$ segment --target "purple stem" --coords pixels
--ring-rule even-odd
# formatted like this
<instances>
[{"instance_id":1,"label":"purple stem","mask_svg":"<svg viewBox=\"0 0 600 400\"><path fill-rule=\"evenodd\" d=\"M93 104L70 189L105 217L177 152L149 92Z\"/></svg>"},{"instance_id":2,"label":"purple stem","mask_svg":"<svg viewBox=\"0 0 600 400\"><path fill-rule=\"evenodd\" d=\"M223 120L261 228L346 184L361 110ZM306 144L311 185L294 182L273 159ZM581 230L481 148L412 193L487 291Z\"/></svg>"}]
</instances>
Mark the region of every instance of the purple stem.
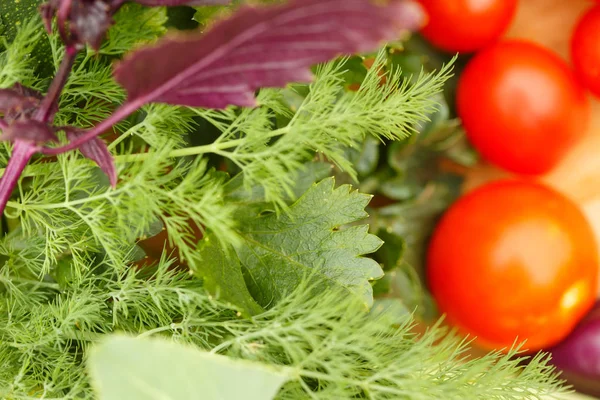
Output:
<instances>
[{"instance_id":1,"label":"purple stem","mask_svg":"<svg viewBox=\"0 0 600 400\"><path fill-rule=\"evenodd\" d=\"M72 5L72 0L63 0L60 4L59 8L57 12L57 22L60 36L64 44L69 47L70 43L70 39L66 29L67 29L67 23L69 15L71 11Z\"/></svg>"},{"instance_id":2,"label":"purple stem","mask_svg":"<svg viewBox=\"0 0 600 400\"><path fill-rule=\"evenodd\" d=\"M34 119L41 122L48 123L52 122L59 97L66 83L74 63L78 50L73 46L67 46L65 55L54 78L48 91L35 115Z\"/></svg>"},{"instance_id":3,"label":"purple stem","mask_svg":"<svg viewBox=\"0 0 600 400\"><path fill-rule=\"evenodd\" d=\"M40 150L44 155L55 155L64 153L75 149L109 129L122 120L134 112L144 104L144 98L131 102L127 102L120 107L109 117L64 146L53 148L42 147Z\"/></svg>"},{"instance_id":4,"label":"purple stem","mask_svg":"<svg viewBox=\"0 0 600 400\"><path fill-rule=\"evenodd\" d=\"M16 139L14 143L13 150L4 174L0 179L0 216L4 211L5 207L23 171L31 157L40 150L40 147L30 142Z\"/></svg>"},{"instance_id":5,"label":"purple stem","mask_svg":"<svg viewBox=\"0 0 600 400\"><path fill-rule=\"evenodd\" d=\"M2 119L0 119L0 129L3 130L7 129L8 128L8 124Z\"/></svg>"}]
</instances>

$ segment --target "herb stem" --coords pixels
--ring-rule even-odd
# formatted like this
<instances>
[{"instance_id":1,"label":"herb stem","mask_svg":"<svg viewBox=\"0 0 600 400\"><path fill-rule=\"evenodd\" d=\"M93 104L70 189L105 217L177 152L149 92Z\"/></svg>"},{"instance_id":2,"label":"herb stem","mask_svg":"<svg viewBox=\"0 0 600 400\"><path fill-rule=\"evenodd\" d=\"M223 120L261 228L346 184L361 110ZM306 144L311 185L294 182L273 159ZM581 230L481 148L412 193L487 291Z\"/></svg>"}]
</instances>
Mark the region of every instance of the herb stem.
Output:
<instances>
[{"instance_id":1,"label":"herb stem","mask_svg":"<svg viewBox=\"0 0 600 400\"><path fill-rule=\"evenodd\" d=\"M33 143L17 139L16 139L14 144L13 151L3 175L0 179L0 216L4 211L5 207L20 176L33 154L40 150L40 147L33 144Z\"/></svg>"},{"instance_id":2,"label":"herb stem","mask_svg":"<svg viewBox=\"0 0 600 400\"><path fill-rule=\"evenodd\" d=\"M53 148L42 147L40 151L44 154L49 155L58 155L75 149L90 140L96 137L130 115L143 105L142 101L138 100L131 102L127 102L117 109L112 115L64 146Z\"/></svg>"},{"instance_id":3,"label":"herb stem","mask_svg":"<svg viewBox=\"0 0 600 400\"><path fill-rule=\"evenodd\" d=\"M138 339L154 335L154 334L167 331L173 331L181 327L181 324L171 324L169 325L160 327L145 331L137 335Z\"/></svg>"},{"instance_id":4,"label":"herb stem","mask_svg":"<svg viewBox=\"0 0 600 400\"><path fill-rule=\"evenodd\" d=\"M242 138L223 142L215 142L210 144L179 149L169 152L168 157L173 158L191 156L210 153L220 154L223 155L223 150L225 150L236 147L247 142L247 138ZM144 161L152 157L154 154L150 152L142 153L115 156L115 162L119 163L136 162ZM288 127L287 126L273 131L269 134L264 137L266 138L270 138L282 135L288 131Z\"/></svg>"},{"instance_id":5,"label":"herb stem","mask_svg":"<svg viewBox=\"0 0 600 400\"><path fill-rule=\"evenodd\" d=\"M7 278L0 276L0 282L9 283L17 283L26 284L38 287L43 287L56 290L60 290L60 285L57 283L47 282L28 279L11 276Z\"/></svg>"},{"instance_id":6,"label":"herb stem","mask_svg":"<svg viewBox=\"0 0 600 400\"><path fill-rule=\"evenodd\" d=\"M77 53L76 47L68 46L64 57L48 91L35 115L36 120L46 123L50 123L52 122L59 97L66 83L74 63Z\"/></svg>"}]
</instances>

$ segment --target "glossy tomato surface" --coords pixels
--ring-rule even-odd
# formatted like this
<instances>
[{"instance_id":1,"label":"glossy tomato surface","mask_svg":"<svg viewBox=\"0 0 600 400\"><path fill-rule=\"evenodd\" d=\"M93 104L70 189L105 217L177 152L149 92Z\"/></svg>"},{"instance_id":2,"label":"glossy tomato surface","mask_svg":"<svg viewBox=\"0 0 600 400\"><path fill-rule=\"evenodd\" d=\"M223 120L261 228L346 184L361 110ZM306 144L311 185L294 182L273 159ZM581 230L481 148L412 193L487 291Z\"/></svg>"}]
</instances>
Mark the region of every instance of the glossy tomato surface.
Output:
<instances>
[{"instance_id":1,"label":"glossy tomato surface","mask_svg":"<svg viewBox=\"0 0 600 400\"><path fill-rule=\"evenodd\" d=\"M571 41L571 55L574 68L580 81L596 96L600 96L600 5L597 5L587 12L578 23L574 31Z\"/></svg>"},{"instance_id":2,"label":"glossy tomato surface","mask_svg":"<svg viewBox=\"0 0 600 400\"><path fill-rule=\"evenodd\" d=\"M496 41L508 27L516 11L517 0L419 0L428 15L427 25L421 31L422 35L439 48L449 52L472 52L480 49Z\"/></svg>"},{"instance_id":3,"label":"glossy tomato surface","mask_svg":"<svg viewBox=\"0 0 600 400\"><path fill-rule=\"evenodd\" d=\"M590 106L586 93L567 64L551 51L531 42L512 40L499 43L482 51L472 59L465 69L459 81L457 92L457 110L470 141L487 160L509 171L533 175L546 173L553 169L569 151L585 134L590 114Z\"/></svg>"},{"instance_id":4,"label":"glossy tomato surface","mask_svg":"<svg viewBox=\"0 0 600 400\"><path fill-rule=\"evenodd\" d=\"M469 193L457 201L445 214L434 232L428 251L427 281L441 311L446 314L449 321L464 332L477 337L478 343L486 348L500 350L527 339L525 349L534 351L556 344L570 333L577 323L593 305L595 300L598 270L598 253L592 230L579 208L563 195L541 184L520 180L503 180L487 184Z\"/></svg>"}]
</instances>

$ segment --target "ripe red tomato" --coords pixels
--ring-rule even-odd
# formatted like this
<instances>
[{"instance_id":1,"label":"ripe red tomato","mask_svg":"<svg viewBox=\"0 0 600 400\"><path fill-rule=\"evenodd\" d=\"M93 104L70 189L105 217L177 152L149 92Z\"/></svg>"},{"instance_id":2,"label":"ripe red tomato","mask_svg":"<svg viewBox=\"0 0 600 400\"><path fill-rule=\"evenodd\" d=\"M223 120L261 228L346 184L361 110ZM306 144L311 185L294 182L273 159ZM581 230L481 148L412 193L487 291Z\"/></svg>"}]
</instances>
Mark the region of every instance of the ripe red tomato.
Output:
<instances>
[{"instance_id":1,"label":"ripe red tomato","mask_svg":"<svg viewBox=\"0 0 600 400\"><path fill-rule=\"evenodd\" d=\"M579 79L594 95L600 96L600 5L594 7L586 13L578 23L573 33L571 40L571 56L574 68Z\"/></svg>"},{"instance_id":2,"label":"ripe red tomato","mask_svg":"<svg viewBox=\"0 0 600 400\"><path fill-rule=\"evenodd\" d=\"M439 48L451 52L472 52L480 49L492 43L500 37L509 25L515 13L518 0L419 0L428 15L427 25L421 31L422 35Z\"/></svg>"},{"instance_id":3,"label":"ripe red tomato","mask_svg":"<svg viewBox=\"0 0 600 400\"><path fill-rule=\"evenodd\" d=\"M486 348L499 350L527 339L526 350L535 351L556 344L568 335L595 302L598 270L598 253L592 230L579 208L565 196L541 184L519 180L502 180L482 186L459 199L442 218L434 233L428 249L428 283L441 311L447 314L447 319L464 332L477 337L479 344Z\"/></svg>"},{"instance_id":4,"label":"ripe red tomato","mask_svg":"<svg viewBox=\"0 0 600 400\"><path fill-rule=\"evenodd\" d=\"M524 174L542 174L550 171L585 133L590 112L589 101L585 92L566 63L550 51L534 43L514 40L499 43L482 51L472 59L461 75L457 91L457 112L462 121L468 137L474 145L487 160L509 171Z\"/></svg>"}]
</instances>

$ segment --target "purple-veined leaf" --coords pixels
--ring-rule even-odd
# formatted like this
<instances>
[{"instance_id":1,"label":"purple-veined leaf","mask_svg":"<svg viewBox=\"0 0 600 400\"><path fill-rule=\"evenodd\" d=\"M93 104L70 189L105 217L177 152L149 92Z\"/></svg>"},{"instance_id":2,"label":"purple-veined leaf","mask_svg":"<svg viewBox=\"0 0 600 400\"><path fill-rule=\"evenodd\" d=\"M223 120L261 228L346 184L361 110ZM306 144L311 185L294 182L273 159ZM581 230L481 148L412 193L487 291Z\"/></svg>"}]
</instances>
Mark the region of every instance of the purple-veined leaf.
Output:
<instances>
[{"instance_id":1,"label":"purple-veined leaf","mask_svg":"<svg viewBox=\"0 0 600 400\"><path fill-rule=\"evenodd\" d=\"M17 83L12 86L11 90L15 91L15 92L24 97L29 97L34 98L40 100L44 97L42 93L34 89L25 86L19 83Z\"/></svg>"},{"instance_id":2,"label":"purple-veined leaf","mask_svg":"<svg viewBox=\"0 0 600 400\"><path fill-rule=\"evenodd\" d=\"M308 82L312 77L309 66L329 60L339 55L374 50L385 40L395 39L401 30L418 28L423 19L422 9L412 1L394 1L386 6L376 5L368 0L292 0L289 4L258 8L244 7L230 18L217 24L203 36L197 33L166 38L156 45L135 52L118 65L115 71L116 80L128 91L128 102L140 105L150 102L157 102L211 108L223 108L228 105L255 106L254 91L261 87L281 87L290 82Z\"/></svg>"},{"instance_id":3,"label":"purple-veined leaf","mask_svg":"<svg viewBox=\"0 0 600 400\"><path fill-rule=\"evenodd\" d=\"M225 5L230 3L230 0L131 0L137 3L148 6L173 6L186 5L193 6L216 5Z\"/></svg>"},{"instance_id":4,"label":"purple-veined leaf","mask_svg":"<svg viewBox=\"0 0 600 400\"><path fill-rule=\"evenodd\" d=\"M112 15L115 13L118 7L113 7L110 3L100 0L88 1L74 0L72 4L68 21L70 27L72 39L78 42L88 43L95 49L99 49L104 38L105 34L113 23Z\"/></svg>"},{"instance_id":5,"label":"purple-veined leaf","mask_svg":"<svg viewBox=\"0 0 600 400\"><path fill-rule=\"evenodd\" d=\"M38 107L43 96L38 92L32 89L26 87L16 83L11 89L0 89L0 112L4 114L7 123L10 123L15 120L20 119L30 119Z\"/></svg>"},{"instance_id":6,"label":"purple-veined leaf","mask_svg":"<svg viewBox=\"0 0 600 400\"><path fill-rule=\"evenodd\" d=\"M45 123L29 119L24 119L22 120L17 120L8 125L3 131L0 136L0 140L12 140L10 141L18 140L40 144L56 140L56 136L51 128Z\"/></svg>"},{"instance_id":7,"label":"purple-veined leaf","mask_svg":"<svg viewBox=\"0 0 600 400\"><path fill-rule=\"evenodd\" d=\"M19 105L23 100L23 96L13 90L9 89L0 89L0 112L4 113L9 110Z\"/></svg>"},{"instance_id":8,"label":"purple-veined leaf","mask_svg":"<svg viewBox=\"0 0 600 400\"><path fill-rule=\"evenodd\" d=\"M110 184L113 188L117 186L117 174L113 158L106 144L102 139L95 137L79 146L79 149L83 156L95 162L106 175L108 176ZM66 127L68 128L63 128L67 134L68 140L75 140L82 132L74 128Z\"/></svg>"}]
</instances>

